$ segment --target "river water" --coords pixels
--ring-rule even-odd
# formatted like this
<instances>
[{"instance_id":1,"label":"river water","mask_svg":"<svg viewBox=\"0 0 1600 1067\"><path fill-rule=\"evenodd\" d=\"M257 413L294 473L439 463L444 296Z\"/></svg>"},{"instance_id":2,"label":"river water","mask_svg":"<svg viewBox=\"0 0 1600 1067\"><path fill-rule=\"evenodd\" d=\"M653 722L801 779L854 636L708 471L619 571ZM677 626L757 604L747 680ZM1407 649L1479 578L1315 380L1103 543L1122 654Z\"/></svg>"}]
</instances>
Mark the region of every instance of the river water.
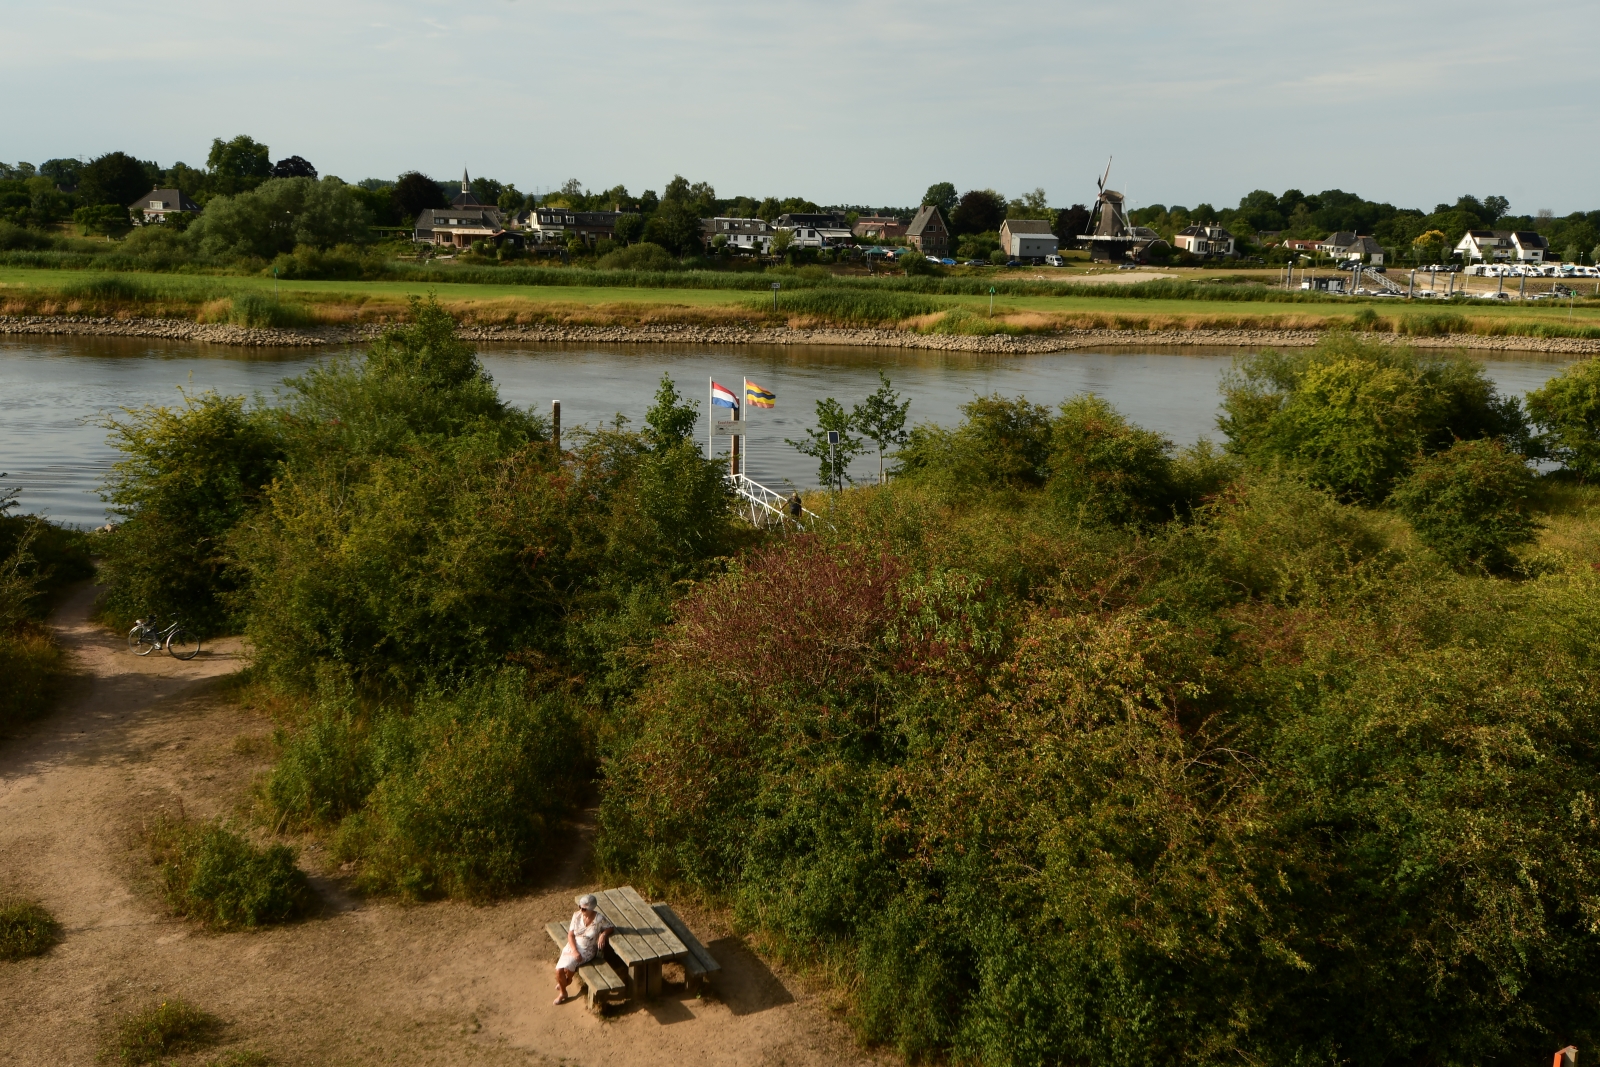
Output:
<instances>
[{"instance_id":1,"label":"river water","mask_svg":"<svg viewBox=\"0 0 1600 1067\"><path fill-rule=\"evenodd\" d=\"M848 406L877 388L880 370L909 401L911 422L956 423L960 405L979 394L1021 395L1048 405L1084 391L1100 394L1135 422L1184 445L1203 437L1217 439L1218 382L1237 350L1128 348L1021 356L822 346L527 345L487 345L480 354L506 400L548 414L551 399L562 402L564 433L622 415L638 425L663 373L672 375L682 393L701 402L700 441L705 442L708 381L712 379L740 394L746 377L778 395L775 409L749 411L747 474L777 489L816 484L816 463L783 443L815 424L814 402L830 395ZM270 402L281 381L338 352L228 349L130 338L0 339L0 484L21 488L20 510L80 526L99 525L109 517L95 491L116 456L99 422L123 408L181 403L180 389L260 396ZM1485 361L1488 374L1505 392L1520 396L1560 371L1568 360L1548 357L1503 358ZM863 456L851 470L859 480L875 477L877 459ZM724 454L727 437L713 443Z\"/></svg>"}]
</instances>

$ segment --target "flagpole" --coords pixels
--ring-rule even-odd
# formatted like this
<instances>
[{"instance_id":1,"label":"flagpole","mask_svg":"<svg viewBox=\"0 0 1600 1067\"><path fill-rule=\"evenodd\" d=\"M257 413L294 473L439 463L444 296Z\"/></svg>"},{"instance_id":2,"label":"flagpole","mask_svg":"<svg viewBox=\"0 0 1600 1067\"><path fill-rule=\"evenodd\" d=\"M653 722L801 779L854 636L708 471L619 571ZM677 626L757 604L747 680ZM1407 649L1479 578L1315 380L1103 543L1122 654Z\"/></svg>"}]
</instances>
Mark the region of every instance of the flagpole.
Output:
<instances>
[{"instance_id":1,"label":"flagpole","mask_svg":"<svg viewBox=\"0 0 1600 1067\"><path fill-rule=\"evenodd\" d=\"M749 380L746 376L743 380L743 391L741 395L741 409L748 407L749 397ZM748 449L748 425L746 425L746 439L743 443L745 447L741 449L741 467L747 461ZM742 416L744 422L748 424L748 416Z\"/></svg>"},{"instance_id":2,"label":"flagpole","mask_svg":"<svg viewBox=\"0 0 1600 1067\"><path fill-rule=\"evenodd\" d=\"M708 462L714 460L714 428L715 418L714 413L715 409L713 388L714 378L708 375L708 407L707 411L708 427L708 446L706 458Z\"/></svg>"}]
</instances>

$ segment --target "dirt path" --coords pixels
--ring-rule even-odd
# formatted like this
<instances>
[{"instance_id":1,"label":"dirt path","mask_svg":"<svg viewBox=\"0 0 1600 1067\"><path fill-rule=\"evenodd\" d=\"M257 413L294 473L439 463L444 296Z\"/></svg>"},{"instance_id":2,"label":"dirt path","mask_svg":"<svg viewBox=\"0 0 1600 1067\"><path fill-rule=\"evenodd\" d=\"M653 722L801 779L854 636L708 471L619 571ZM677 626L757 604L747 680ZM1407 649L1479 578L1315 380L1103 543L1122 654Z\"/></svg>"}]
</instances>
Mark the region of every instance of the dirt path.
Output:
<instances>
[{"instance_id":1,"label":"dirt path","mask_svg":"<svg viewBox=\"0 0 1600 1067\"><path fill-rule=\"evenodd\" d=\"M775 974L737 939L686 907L684 917L725 965L718 995L699 1000L672 995L603 1020L589 1015L579 1001L552 1007L554 950L542 925L571 915L574 894L584 890L582 852L557 863L544 889L491 907L448 903L414 907L353 899L328 886L328 908L320 918L264 932L215 935L166 916L147 885L135 839L141 820L160 807L181 804L189 814L206 817L240 811L254 776L264 771L268 722L219 695L221 680L241 665L237 643L224 643L186 664L165 656L133 657L119 639L86 620L96 589L75 594L58 613L56 627L84 677L63 708L24 737L0 743L0 887L39 897L66 927L63 942L41 959L0 965L0 1065L92 1064L109 1019L163 996L182 995L228 1022L222 1049L254 1048L281 1064L434 1064L799 1065L871 1062L817 998L787 977ZM217 1049L184 1062L205 1062Z\"/></svg>"}]
</instances>

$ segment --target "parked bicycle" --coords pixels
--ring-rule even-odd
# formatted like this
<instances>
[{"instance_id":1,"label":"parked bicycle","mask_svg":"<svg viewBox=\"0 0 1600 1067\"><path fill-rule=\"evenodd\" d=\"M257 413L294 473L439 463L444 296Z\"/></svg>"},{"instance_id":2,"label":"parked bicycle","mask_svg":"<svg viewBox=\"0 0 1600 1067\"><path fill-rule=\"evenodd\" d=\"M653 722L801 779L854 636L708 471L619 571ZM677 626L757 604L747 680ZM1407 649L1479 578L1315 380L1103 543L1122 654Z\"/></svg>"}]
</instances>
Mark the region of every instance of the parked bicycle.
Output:
<instances>
[{"instance_id":1,"label":"parked bicycle","mask_svg":"<svg viewBox=\"0 0 1600 1067\"><path fill-rule=\"evenodd\" d=\"M160 629L154 616L137 619L128 636L129 649L137 655L145 656L164 647L174 658L186 661L195 657L201 649L200 639L183 628L175 614L170 625Z\"/></svg>"}]
</instances>

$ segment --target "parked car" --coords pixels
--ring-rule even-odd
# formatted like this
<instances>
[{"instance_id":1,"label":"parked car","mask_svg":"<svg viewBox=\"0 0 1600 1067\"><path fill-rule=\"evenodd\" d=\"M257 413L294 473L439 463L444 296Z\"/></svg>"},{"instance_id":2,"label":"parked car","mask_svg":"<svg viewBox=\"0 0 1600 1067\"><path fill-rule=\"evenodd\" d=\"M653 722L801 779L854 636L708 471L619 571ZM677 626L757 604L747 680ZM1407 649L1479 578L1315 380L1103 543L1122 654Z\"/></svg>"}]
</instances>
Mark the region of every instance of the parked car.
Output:
<instances>
[{"instance_id":1,"label":"parked car","mask_svg":"<svg viewBox=\"0 0 1600 1067\"><path fill-rule=\"evenodd\" d=\"M957 265L956 259L951 258L943 258L938 261L945 266L953 266Z\"/></svg>"},{"instance_id":2,"label":"parked car","mask_svg":"<svg viewBox=\"0 0 1600 1067\"><path fill-rule=\"evenodd\" d=\"M1126 263L1119 265L1118 270L1135 270L1139 269L1141 265L1137 263Z\"/></svg>"},{"instance_id":3,"label":"parked car","mask_svg":"<svg viewBox=\"0 0 1600 1067\"><path fill-rule=\"evenodd\" d=\"M924 255L925 260L936 265L942 265L942 260L938 257L930 255Z\"/></svg>"},{"instance_id":4,"label":"parked car","mask_svg":"<svg viewBox=\"0 0 1600 1067\"><path fill-rule=\"evenodd\" d=\"M1017 267L1027 265L1018 259L1009 259L1005 264L1006 267Z\"/></svg>"},{"instance_id":5,"label":"parked car","mask_svg":"<svg viewBox=\"0 0 1600 1067\"><path fill-rule=\"evenodd\" d=\"M1492 292L1494 293L1476 294L1477 299L1502 302L1508 302L1512 301L1513 297L1512 293L1502 292Z\"/></svg>"},{"instance_id":6,"label":"parked car","mask_svg":"<svg viewBox=\"0 0 1600 1067\"><path fill-rule=\"evenodd\" d=\"M1044 257L1045 264L1054 267L1064 267L1065 263L1064 259L1058 255L1053 254Z\"/></svg>"},{"instance_id":7,"label":"parked car","mask_svg":"<svg viewBox=\"0 0 1600 1067\"><path fill-rule=\"evenodd\" d=\"M991 265L987 260L971 259L964 262L964 265L978 267Z\"/></svg>"}]
</instances>

